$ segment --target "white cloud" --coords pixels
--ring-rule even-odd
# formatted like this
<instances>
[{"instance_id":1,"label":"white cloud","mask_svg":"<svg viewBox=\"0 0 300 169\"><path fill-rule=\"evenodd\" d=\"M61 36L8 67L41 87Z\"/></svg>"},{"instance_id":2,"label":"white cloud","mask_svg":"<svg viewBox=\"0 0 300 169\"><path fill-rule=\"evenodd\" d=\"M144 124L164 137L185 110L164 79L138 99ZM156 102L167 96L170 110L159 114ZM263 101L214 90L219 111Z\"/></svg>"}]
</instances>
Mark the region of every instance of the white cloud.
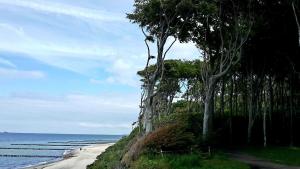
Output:
<instances>
[{"instance_id":1,"label":"white cloud","mask_svg":"<svg viewBox=\"0 0 300 169\"><path fill-rule=\"evenodd\" d=\"M88 81L92 84L104 84L105 82L105 81L92 78Z\"/></svg>"},{"instance_id":2,"label":"white cloud","mask_svg":"<svg viewBox=\"0 0 300 169\"><path fill-rule=\"evenodd\" d=\"M111 76L106 79L107 82L112 83L119 83L135 87L138 86L138 81L136 73L141 67L141 66L137 64L139 62L133 63L135 62L131 62L135 60L127 60L119 58L113 62L112 66L107 68L107 71L110 72Z\"/></svg>"},{"instance_id":3,"label":"white cloud","mask_svg":"<svg viewBox=\"0 0 300 169\"><path fill-rule=\"evenodd\" d=\"M7 39L4 41L0 41L0 51L6 51L25 54L25 56L38 60L47 64L53 66L69 70L78 73L88 75L91 70L101 67L102 62L107 62L113 59L116 54L115 49L111 47L104 44L99 46L92 43L78 42L79 43L74 42L73 44L53 41L52 40L46 41L39 37L35 37L31 36L24 31L22 27L13 25L6 23L0 23L0 39Z\"/></svg>"},{"instance_id":4,"label":"white cloud","mask_svg":"<svg viewBox=\"0 0 300 169\"><path fill-rule=\"evenodd\" d=\"M0 77L3 78L18 78L33 79L37 79L44 78L46 76L43 72L39 71L34 71L20 70L14 69L0 68Z\"/></svg>"},{"instance_id":5,"label":"white cloud","mask_svg":"<svg viewBox=\"0 0 300 169\"><path fill-rule=\"evenodd\" d=\"M125 18L116 14L98 10L88 9L74 6L58 3L56 3L48 1L30 0L0 0L0 3L8 5L11 5L21 7L28 8L39 11L52 13L71 16L74 17L86 19L92 19L96 20L109 22L120 21L125 21Z\"/></svg>"},{"instance_id":6,"label":"white cloud","mask_svg":"<svg viewBox=\"0 0 300 169\"><path fill-rule=\"evenodd\" d=\"M133 94L122 94L102 93L98 95L74 94L70 94L63 96L57 97L59 96L53 97L45 95L29 93L23 93L19 94L15 93L8 97L0 97L0 109L6 110L6 112L24 114L31 112L34 114L52 113L59 117L59 112L69 113L93 115L111 115L115 113L118 114L135 114L138 110L137 102L138 100L138 96Z\"/></svg>"},{"instance_id":7,"label":"white cloud","mask_svg":"<svg viewBox=\"0 0 300 169\"><path fill-rule=\"evenodd\" d=\"M16 65L11 62L11 61L1 58L0 59L0 65L2 65L7 66L12 68L16 68Z\"/></svg>"},{"instance_id":8,"label":"white cloud","mask_svg":"<svg viewBox=\"0 0 300 169\"><path fill-rule=\"evenodd\" d=\"M109 18L125 14L123 13L112 15L108 12L87 8L68 5L62 2L57 3L52 1L28 0L0 0L0 4L12 5L41 11L70 16L83 19L77 20L75 19L70 22L70 20L59 15L55 17L51 15L46 17L46 21L38 19L34 23L30 20L26 24L22 23L0 23L0 39L6 39L6 41L0 41L0 51L6 51L24 54L25 57L29 57L40 61L46 64L78 73L82 74L89 77L92 84L120 84L135 87L139 86L139 80L135 72L144 68L147 57L146 53L146 48L143 43L143 38L139 32L138 26L123 22L118 22L118 19ZM176 42L168 54L167 59L193 59L198 58L199 53L192 43L182 44ZM43 18L45 16L34 13L26 13L24 18ZM109 17L106 19L115 22L104 22L106 23L97 22L97 16L99 21L103 17ZM99 75L99 71L104 72L105 79L98 80ZM155 55L155 43L151 54ZM87 23L86 20L93 20ZM21 14L16 14L22 18Z\"/></svg>"},{"instance_id":9,"label":"white cloud","mask_svg":"<svg viewBox=\"0 0 300 169\"><path fill-rule=\"evenodd\" d=\"M110 132L117 133L129 133L132 122L136 120L138 113L138 107L136 103L138 102L138 95L121 93L102 93L98 95L76 94L70 94L63 96L52 96L30 93L24 93L18 94L16 93L10 96L0 96L0 109L5 111L1 112L1 120L14 124L18 121L22 120L24 124L27 123L29 128L32 121L48 121L44 123L56 123L56 128L60 128L57 126L62 126L61 130L55 131L61 133L70 133L70 128L65 130L63 129L64 125L72 126L73 132L79 131L87 132L92 131L95 133L106 133ZM0 129L6 127L4 124L0 123ZM28 131L26 127L18 129ZM42 127L39 132L45 132ZM81 128L85 128L85 131Z\"/></svg>"},{"instance_id":10,"label":"white cloud","mask_svg":"<svg viewBox=\"0 0 300 169\"><path fill-rule=\"evenodd\" d=\"M195 44L191 42L187 43L181 43L178 41L176 41L170 51L166 59L172 58L173 59L182 59L189 60L200 59L200 54Z\"/></svg>"}]
</instances>

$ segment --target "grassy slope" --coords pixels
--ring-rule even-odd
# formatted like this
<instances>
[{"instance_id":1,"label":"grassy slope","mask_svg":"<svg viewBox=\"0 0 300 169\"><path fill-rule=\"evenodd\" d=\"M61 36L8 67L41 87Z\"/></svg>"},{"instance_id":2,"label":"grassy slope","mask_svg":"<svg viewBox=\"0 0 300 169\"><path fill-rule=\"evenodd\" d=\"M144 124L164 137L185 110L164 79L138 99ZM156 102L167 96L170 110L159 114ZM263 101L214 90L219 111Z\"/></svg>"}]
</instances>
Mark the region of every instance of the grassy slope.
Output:
<instances>
[{"instance_id":1,"label":"grassy slope","mask_svg":"<svg viewBox=\"0 0 300 169\"><path fill-rule=\"evenodd\" d=\"M150 155L145 154L141 156L133 164L132 169L250 169L247 165L234 161L228 159L223 155L218 154L213 157L214 158L206 159L202 157L198 154L171 154L162 156L160 155ZM119 141L114 145L110 147L103 153L97 157L97 161L93 164L88 167L88 169L114 169L120 167L120 160L124 154L130 141L133 139L136 133L133 133L129 136L124 138Z\"/></svg>"},{"instance_id":2,"label":"grassy slope","mask_svg":"<svg viewBox=\"0 0 300 169\"><path fill-rule=\"evenodd\" d=\"M138 131L136 130L134 130L129 136L125 137L124 137L115 144L112 146L106 149L106 151L97 157L97 159L94 163L87 167L87 169L114 169L119 167L120 165L120 161L122 157L125 153L127 151L127 147L130 141L134 138Z\"/></svg>"},{"instance_id":3,"label":"grassy slope","mask_svg":"<svg viewBox=\"0 0 300 169\"><path fill-rule=\"evenodd\" d=\"M157 155L144 155L139 158L134 164L132 168L135 169L190 169L249 169L250 167L246 165L239 162L233 161L226 158L225 156L221 155L215 155L213 158L209 159L202 158L201 155L197 154L193 154L177 155L173 154L171 155L166 155L162 157L163 156Z\"/></svg>"},{"instance_id":4,"label":"grassy slope","mask_svg":"<svg viewBox=\"0 0 300 169\"><path fill-rule=\"evenodd\" d=\"M243 151L251 155L264 159L277 163L289 165L300 166L300 148L286 147L269 147L265 148L247 148Z\"/></svg>"}]
</instances>

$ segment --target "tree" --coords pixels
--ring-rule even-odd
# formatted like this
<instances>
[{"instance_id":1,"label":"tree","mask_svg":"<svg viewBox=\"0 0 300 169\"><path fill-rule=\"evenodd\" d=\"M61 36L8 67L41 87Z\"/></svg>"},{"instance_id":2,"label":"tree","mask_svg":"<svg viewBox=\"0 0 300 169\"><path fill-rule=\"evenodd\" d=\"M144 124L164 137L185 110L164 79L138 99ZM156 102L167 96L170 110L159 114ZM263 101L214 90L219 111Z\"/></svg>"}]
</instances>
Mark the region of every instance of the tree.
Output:
<instances>
[{"instance_id":1,"label":"tree","mask_svg":"<svg viewBox=\"0 0 300 169\"><path fill-rule=\"evenodd\" d=\"M153 106L153 99L155 95L155 86L156 82L159 78L162 79L164 71L163 63L168 52L173 45L177 39L176 34L174 27L178 28L181 19L179 13L182 9L181 0L135 0L134 7L136 8L132 14L128 14L127 17L134 23L139 24L145 37L144 41L147 47L148 55L147 62L145 68L146 72L143 86L144 94L142 109L143 126L146 134L152 131L153 128L152 123L152 117L154 113ZM147 71L151 59L153 59L156 58L156 68L154 72L150 74ZM156 42L156 56L153 56L149 46L149 42ZM170 37L173 37L173 41L166 49L165 45Z\"/></svg>"},{"instance_id":2,"label":"tree","mask_svg":"<svg viewBox=\"0 0 300 169\"><path fill-rule=\"evenodd\" d=\"M242 54L242 50L243 46L246 42L251 30L252 20L250 13L250 2L243 3L236 1L221 1L213 2L201 1L197 16L203 16L199 18L192 18L191 20L195 23L196 29L192 35L192 39L196 42L198 47L202 53L203 64L202 69L202 78L205 89L204 109L203 128L203 139L206 140L211 132L213 109L213 101L214 93L217 83L240 61Z\"/></svg>"},{"instance_id":3,"label":"tree","mask_svg":"<svg viewBox=\"0 0 300 169\"><path fill-rule=\"evenodd\" d=\"M236 116L242 119L248 130L248 143L257 142L259 134L265 145L273 140L276 129L272 123L279 123L278 119L285 121L284 129L290 129L290 140L294 140L293 135L297 110L297 80L299 69L297 58L299 52L298 37L295 38L297 18L295 14L298 10L297 1L250 1L227 0L217 1L195 0L170 0L162 1L156 0L139 1L140 16L134 13L132 21L141 25L145 38L145 42L148 49L148 57L145 69L139 72L143 79L144 97L141 101L141 120L146 133L151 132L152 121L157 122L158 116L172 114L176 95L185 100L180 101L178 112L196 112L203 113L203 125L201 129L204 140L208 140L211 132L219 132L218 124L212 124L213 119L219 120L221 113L227 122L228 132L232 137L233 143L237 128L235 126L237 122ZM173 60L165 61L165 55L172 46L165 47L168 42L160 43L161 31L168 27L169 37L173 37L181 42L192 42L196 43L202 57L200 61L181 61ZM166 20L157 19L165 16L165 12L169 16L174 16L174 22L163 26ZM153 56L149 46L151 41L156 43L157 55ZM164 44L163 52L159 52L160 44ZM153 65L150 65L150 60L156 58ZM257 124L261 124L261 130L257 130ZM194 106L196 102L200 106ZM256 12L251 13L252 9ZM213 117L214 113L218 116Z\"/></svg>"}]
</instances>

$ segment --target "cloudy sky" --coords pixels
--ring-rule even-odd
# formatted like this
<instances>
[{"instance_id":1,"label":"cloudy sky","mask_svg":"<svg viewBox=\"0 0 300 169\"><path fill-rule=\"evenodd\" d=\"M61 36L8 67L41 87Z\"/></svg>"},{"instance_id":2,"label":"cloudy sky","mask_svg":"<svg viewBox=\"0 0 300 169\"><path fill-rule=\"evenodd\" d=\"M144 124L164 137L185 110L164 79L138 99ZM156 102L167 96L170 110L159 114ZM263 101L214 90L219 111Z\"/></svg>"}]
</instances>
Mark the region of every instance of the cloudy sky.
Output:
<instances>
[{"instance_id":1,"label":"cloudy sky","mask_svg":"<svg viewBox=\"0 0 300 169\"><path fill-rule=\"evenodd\" d=\"M127 134L131 129L131 123L137 119L139 95L140 90L138 77L135 72L144 67L146 56L146 49L143 42L143 36L138 26L130 23L125 17L127 13L132 11L133 0L0 0L0 127L0 131L17 132L52 133L116 134ZM198 53L193 44L183 44L177 42L167 58L193 59L197 57Z\"/></svg>"}]
</instances>

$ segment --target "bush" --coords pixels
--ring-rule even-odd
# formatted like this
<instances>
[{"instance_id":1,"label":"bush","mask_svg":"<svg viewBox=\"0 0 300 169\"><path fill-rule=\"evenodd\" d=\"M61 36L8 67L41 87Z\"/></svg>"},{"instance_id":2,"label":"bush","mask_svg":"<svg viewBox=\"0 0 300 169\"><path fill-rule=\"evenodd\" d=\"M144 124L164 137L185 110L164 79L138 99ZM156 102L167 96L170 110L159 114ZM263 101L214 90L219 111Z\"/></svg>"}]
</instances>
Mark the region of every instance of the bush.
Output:
<instances>
[{"instance_id":1,"label":"bush","mask_svg":"<svg viewBox=\"0 0 300 169\"><path fill-rule=\"evenodd\" d=\"M150 133L146 136L136 138L132 140L133 144L128 144L128 151L124 155L122 159L122 164L127 167L131 167L133 162L137 160L142 154L146 154L150 152L160 152L161 150L165 151L178 152L185 152L190 151L191 146L195 143L193 133L186 131L186 126L181 123L177 124L171 124L161 127Z\"/></svg>"},{"instance_id":2,"label":"bush","mask_svg":"<svg viewBox=\"0 0 300 169\"><path fill-rule=\"evenodd\" d=\"M161 127L157 129L153 132L147 135L144 140L144 147L151 151L156 151L156 152L161 150L166 151L186 151L190 150L191 146L192 145L193 145L195 141L193 133L189 132L186 131L186 126L179 123L180 124L172 124Z\"/></svg>"},{"instance_id":3,"label":"bush","mask_svg":"<svg viewBox=\"0 0 300 169\"><path fill-rule=\"evenodd\" d=\"M198 113L179 112L175 112L167 116L160 120L160 122L158 126L158 129L161 129L163 127L171 126L175 124L179 125L182 131L183 129L184 133L188 133L193 135L193 144L197 144L192 146L196 146L200 144L201 144L202 132L202 114Z\"/></svg>"}]
</instances>

